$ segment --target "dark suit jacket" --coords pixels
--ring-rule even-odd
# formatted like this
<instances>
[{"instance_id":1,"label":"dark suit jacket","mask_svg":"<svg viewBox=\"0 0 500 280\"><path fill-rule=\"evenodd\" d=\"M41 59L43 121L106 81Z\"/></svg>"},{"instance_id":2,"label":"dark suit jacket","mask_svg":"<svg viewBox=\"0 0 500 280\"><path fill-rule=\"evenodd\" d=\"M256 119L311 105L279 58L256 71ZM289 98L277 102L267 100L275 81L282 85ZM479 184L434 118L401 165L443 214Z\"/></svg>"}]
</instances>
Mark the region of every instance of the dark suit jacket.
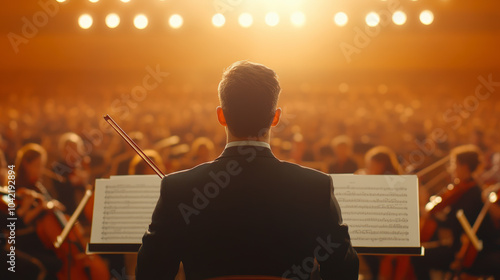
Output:
<instances>
[{"instance_id":1,"label":"dark suit jacket","mask_svg":"<svg viewBox=\"0 0 500 280\"><path fill-rule=\"evenodd\" d=\"M333 194L333 184L330 176L320 172L276 159L268 148L252 146L238 146L225 149L221 156L214 161L200 165L192 169L168 175L162 180L160 197L153 214L151 223L139 251L136 273L137 280L152 279L173 279L182 260L187 279L200 279L228 275L268 275L294 279L308 279L316 258L320 265L322 279L358 279L358 257L350 242L347 226L343 225L339 206Z\"/></svg>"}]
</instances>

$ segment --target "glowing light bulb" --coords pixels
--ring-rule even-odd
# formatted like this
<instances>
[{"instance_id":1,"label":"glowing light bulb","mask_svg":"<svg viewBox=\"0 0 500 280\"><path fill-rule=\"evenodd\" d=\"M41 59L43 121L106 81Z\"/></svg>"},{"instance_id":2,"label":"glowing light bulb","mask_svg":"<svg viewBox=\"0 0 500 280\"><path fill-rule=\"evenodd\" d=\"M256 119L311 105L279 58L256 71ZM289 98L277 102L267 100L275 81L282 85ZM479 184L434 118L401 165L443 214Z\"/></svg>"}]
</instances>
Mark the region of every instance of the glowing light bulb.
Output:
<instances>
[{"instance_id":1,"label":"glowing light bulb","mask_svg":"<svg viewBox=\"0 0 500 280\"><path fill-rule=\"evenodd\" d=\"M434 19L434 16L432 12L428 10L425 10L421 12L419 17L422 24L427 25L433 24L432 23Z\"/></svg>"},{"instance_id":2,"label":"glowing light bulb","mask_svg":"<svg viewBox=\"0 0 500 280\"><path fill-rule=\"evenodd\" d=\"M250 27L253 23L253 18L251 14L247 13L242 13L239 17L238 19L239 23L242 27L246 28Z\"/></svg>"},{"instance_id":3,"label":"glowing light bulb","mask_svg":"<svg viewBox=\"0 0 500 280\"><path fill-rule=\"evenodd\" d=\"M173 14L169 19L169 24L172 28L176 29L181 27L183 24L183 19L180 15L176 14Z\"/></svg>"},{"instance_id":4,"label":"glowing light bulb","mask_svg":"<svg viewBox=\"0 0 500 280\"><path fill-rule=\"evenodd\" d=\"M148 20L147 17L143 14L139 14L135 16L134 21L134 26L138 29L142 29L146 28L148 24Z\"/></svg>"},{"instance_id":5,"label":"glowing light bulb","mask_svg":"<svg viewBox=\"0 0 500 280\"><path fill-rule=\"evenodd\" d=\"M79 26L83 29L87 29L91 27L93 23L93 18L88 14L84 14L79 17L78 22Z\"/></svg>"},{"instance_id":6,"label":"glowing light bulb","mask_svg":"<svg viewBox=\"0 0 500 280\"><path fill-rule=\"evenodd\" d=\"M404 12L400 11L397 11L393 14L392 18L393 22L397 25L402 25L406 22L407 18L406 14Z\"/></svg>"},{"instance_id":7,"label":"glowing light bulb","mask_svg":"<svg viewBox=\"0 0 500 280\"><path fill-rule=\"evenodd\" d=\"M365 19L367 25L371 27L374 27L378 25L380 21L380 18L378 14L374 12L369 12L371 13L368 13Z\"/></svg>"},{"instance_id":8,"label":"glowing light bulb","mask_svg":"<svg viewBox=\"0 0 500 280\"><path fill-rule=\"evenodd\" d=\"M266 24L270 26L276 26L279 22L280 19L278 14L274 12L271 12L266 14L265 19Z\"/></svg>"},{"instance_id":9,"label":"glowing light bulb","mask_svg":"<svg viewBox=\"0 0 500 280\"><path fill-rule=\"evenodd\" d=\"M218 13L212 17L212 24L217 27L222 27L225 23L225 18L222 14Z\"/></svg>"},{"instance_id":10,"label":"glowing light bulb","mask_svg":"<svg viewBox=\"0 0 500 280\"><path fill-rule=\"evenodd\" d=\"M339 26L345 26L347 24L348 20L348 16L343 12L339 12L335 14L334 19L335 24Z\"/></svg>"},{"instance_id":11,"label":"glowing light bulb","mask_svg":"<svg viewBox=\"0 0 500 280\"><path fill-rule=\"evenodd\" d=\"M306 18L305 17L304 13L300 12L294 12L293 14L292 12L290 19L293 25L297 27L303 26L305 23Z\"/></svg>"},{"instance_id":12,"label":"glowing light bulb","mask_svg":"<svg viewBox=\"0 0 500 280\"><path fill-rule=\"evenodd\" d=\"M120 21L120 17L115 13L111 13L106 16L105 21L106 25L110 28L115 28L119 25Z\"/></svg>"}]
</instances>

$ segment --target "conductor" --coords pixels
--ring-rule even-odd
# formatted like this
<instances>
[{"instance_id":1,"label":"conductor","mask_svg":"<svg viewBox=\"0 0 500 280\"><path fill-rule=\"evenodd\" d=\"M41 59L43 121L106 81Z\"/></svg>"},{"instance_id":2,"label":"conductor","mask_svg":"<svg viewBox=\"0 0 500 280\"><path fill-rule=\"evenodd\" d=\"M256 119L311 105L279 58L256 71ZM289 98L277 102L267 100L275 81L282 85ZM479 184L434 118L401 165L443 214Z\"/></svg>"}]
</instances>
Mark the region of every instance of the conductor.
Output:
<instances>
[{"instance_id":1,"label":"conductor","mask_svg":"<svg viewBox=\"0 0 500 280\"><path fill-rule=\"evenodd\" d=\"M182 261L187 280L193 280L235 275L263 275L294 279L308 279L320 275L322 279L357 279L359 264L357 255L351 244L347 226L343 224L340 208L334 195L332 179L327 174L277 159L270 150L270 129L278 124L282 110L276 106L281 89L276 73L264 65L245 61L238 61L229 66L223 74L218 90L220 105L217 109L217 118L227 133L227 144L221 155L213 161L201 164L191 169L171 174L162 179L160 195L148 229L143 237L136 268L136 279L174 279Z\"/></svg>"}]
</instances>

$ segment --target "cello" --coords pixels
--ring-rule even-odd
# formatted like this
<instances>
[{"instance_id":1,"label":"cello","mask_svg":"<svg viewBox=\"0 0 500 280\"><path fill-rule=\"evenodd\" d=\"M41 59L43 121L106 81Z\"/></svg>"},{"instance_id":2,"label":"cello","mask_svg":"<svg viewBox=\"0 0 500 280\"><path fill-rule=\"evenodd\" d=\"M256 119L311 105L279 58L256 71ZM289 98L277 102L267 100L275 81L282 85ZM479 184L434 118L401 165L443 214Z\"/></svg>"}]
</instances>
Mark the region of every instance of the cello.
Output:
<instances>
[{"instance_id":1,"label":"cello","mask_svg":"<svg viewBox=\"0 0 500 280\"><path fill-rule=\"evenodd\" d=\"M37 181L36 186L42 194L38 194L38 203L47 203L47 208L35 221L35 230L37 235L46 248L55 252L56 256L62 261L62 267L57 274L59 280L69 279L76 280L110 280L110 274L106 263L97 255L86 255L84 248L84 244L83 231L80 225L76 224L71 229L65 242L58 248L53 245L68 222L68 217L59 209L55 205L55 204L43 185ZM22 195L16 198L19 204L23 204ZM23 194L20 190L18 194Z\"/></svg>"}]
</instances>

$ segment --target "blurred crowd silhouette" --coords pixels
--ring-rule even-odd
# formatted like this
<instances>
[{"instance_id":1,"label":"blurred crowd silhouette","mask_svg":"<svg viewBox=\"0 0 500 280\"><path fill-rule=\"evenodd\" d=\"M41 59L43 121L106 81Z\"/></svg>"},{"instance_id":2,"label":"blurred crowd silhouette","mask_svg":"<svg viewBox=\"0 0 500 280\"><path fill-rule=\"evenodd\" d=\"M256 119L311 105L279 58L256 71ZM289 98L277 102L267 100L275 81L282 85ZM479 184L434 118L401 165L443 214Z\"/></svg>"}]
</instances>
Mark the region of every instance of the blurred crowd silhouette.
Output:
<instances>
[{"instance_id":1,"label":"blurred crowd silhouette","mask_svg":"<svg viewBox=\"0 0 500 280\"><path fill-rule=\"evenodd\" d=\"M215 92L156 92L139 101L126 92L114 91L93 96L73 95L67 92L38 95L24 92L4 96L0 109L0 149L3 153L2 169L16 162L16 154L27 143L38 143L46 152L46 163L40 180L52 196L63 204L67 213L71 214L86 189L93 185L95 179L114 175L137 174L152 174L150 169L137 157L135 153L103 120L102 115L110 114L117 122L160 167L166 174L195 166L203 162L214 160L224 148L226 142L224 130L217 122L215 111L218 102ZM329 173L388 174L412 174L448 155L455 146L474 144L480 152L481 164L474 176L482 189L500 182L500 125L498 117L500 102L494 97L471 104L466 97L435 89L436 93L415 94L404 88L389 89L385 86L361 87L351 86L351 88L333 92L284 92L278 105L283 109L282 121L272 132L271 147L277 158L298 163ZM422 205L450 182L450 177L439 175L447 172L444 165L421 179ZM133 258L118 255L109 257L110 267L120 275L125 266L127 274L133 275ZM379 261L369 259L360 272L366 279L379 272L370 268Z\"/></svg>"}]
</instances>

